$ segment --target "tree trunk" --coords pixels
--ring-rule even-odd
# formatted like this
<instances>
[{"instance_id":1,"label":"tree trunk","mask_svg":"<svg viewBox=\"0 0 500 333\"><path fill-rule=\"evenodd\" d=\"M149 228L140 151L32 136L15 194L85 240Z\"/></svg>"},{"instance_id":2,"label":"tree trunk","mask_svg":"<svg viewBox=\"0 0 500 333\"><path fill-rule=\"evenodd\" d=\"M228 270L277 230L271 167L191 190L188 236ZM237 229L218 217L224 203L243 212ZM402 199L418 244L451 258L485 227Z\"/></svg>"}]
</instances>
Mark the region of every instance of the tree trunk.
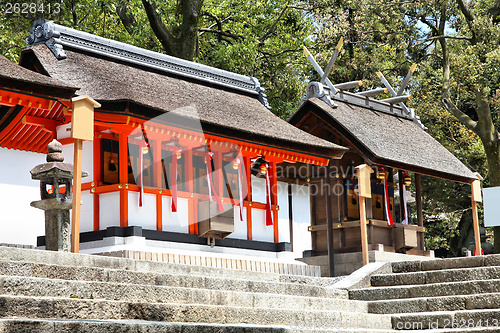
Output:
<instances>
[{"instance_id":1,"label":"tree trunk","mask_svg":"<svg viewBox=\"0 0 500 333\"><path fill-rule=\"evenodd\" d=\"M488 168L488 174L491 186L500 186L500 146L498 140L494 142L485 142L482 138L487 158ZM494 227L494 253L500 253L500 227Z\"/></svg>"},{"instance_id":2,"label":"tree trunk","mask_svg":"<svg viewBox=\"0 0 500 333\"><path fill-rule=\"evenodd\" d=\"M159 40L167 54L191 61L194 59L198 30L198 22L203 2L202 0L178 0L177 5L177 12L182 22L177 25L174 25L169 29L164 23L158 12L156 4L154 0L142 0L142 2L152 29L156 36Z\"/></svg>"}]
</instances>

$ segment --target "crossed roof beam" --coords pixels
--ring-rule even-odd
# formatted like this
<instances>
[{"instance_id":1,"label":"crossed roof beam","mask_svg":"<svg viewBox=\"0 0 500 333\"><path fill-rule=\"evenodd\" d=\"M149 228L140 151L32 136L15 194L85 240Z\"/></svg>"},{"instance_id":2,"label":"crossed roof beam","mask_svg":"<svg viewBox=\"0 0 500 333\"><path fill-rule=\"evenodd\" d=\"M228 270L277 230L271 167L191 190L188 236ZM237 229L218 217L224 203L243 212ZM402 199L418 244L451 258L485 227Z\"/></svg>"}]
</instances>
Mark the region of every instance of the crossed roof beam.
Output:
<instances>
[{"instance_id":1,"label":"crossed roof beam","mask_svg":"<svg viewBox=\"0 0 500 333\"><path fill-rule=\"evenodd\" d=\"M397 92L387 80L381 72L376 73L378 77L386 88L378 88L366 91L356 93L354 95L366 98L374 97L384 93L390 93L392 97L376 101L380 102L384 102L392 105L396 104L402 109L402 113L406 116L413 119L416 123L424 129L427 129L420 122L418 117L414 114L414 110L406 106L404 103L412 99L410 94L404 94L412 75L416 71L417 65L413 64L402 83ZM320 83L325 85L330 89L330 93L332 96L339 95L341 99L342 91L348 90L362 86L362 81L353 81L336 84L333 84L328 78L341 51L343 46L343 38L341 38L337 45L325 71L323 71L321 67L316 61L312 55L304 45L304 53L315 69L321 78Z\"/></svg>"}]
</instances>

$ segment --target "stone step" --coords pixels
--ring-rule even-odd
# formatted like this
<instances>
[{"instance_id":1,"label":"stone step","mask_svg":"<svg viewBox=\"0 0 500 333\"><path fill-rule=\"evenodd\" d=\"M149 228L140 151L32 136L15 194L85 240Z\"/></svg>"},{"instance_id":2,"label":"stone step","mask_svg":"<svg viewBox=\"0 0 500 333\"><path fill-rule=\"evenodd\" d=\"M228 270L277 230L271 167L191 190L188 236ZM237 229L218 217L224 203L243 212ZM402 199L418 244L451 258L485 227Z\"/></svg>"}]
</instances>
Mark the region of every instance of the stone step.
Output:
<instances>
[{"instance_id":1,"label":"stone step","mask_svg":"<svg viewBox=\"0 0 500 333\"><path fill-rule=\"evenodd\" d=\"M81 281L27 277L9 276L0 276L0 294L7 295L41 297L55 297L62 298L75 297L81 299L97 299L136 302L145 302L212 305L243 307L268 308L300 310L349 309L350 312L368 313L367 302L329 298L296 296L253 292L245 292L195 288L174 287L139 284Z\"/></svg>"},{"instance_id":2,"label":"stone step","mask_svg":"<svg viewBox=\"0 0 500 333\"><path fill-rule=\"evenodd\" d=\"M349 298L355 300L361 300L370 301L396 299L402 299L439 296L464 295L468 295L486 293L500 293L500 279L491 279L489 280L474 280L459 282L435 283L420 285L392 286L390 287L376 287L360 289L354 289L349 291Z\"/></svg>"},{"instance_id":3,"label":"stone step","mask_svg":"<svg viewBox=\"0 0 500 333\"><path fill-rule=\"evenodd\" d=\"M342 278L329 278L291 275L275 273L263 272L245 271L234 269L189 265L133 259L71 253L17 248L0 247L0 260L7 260L27 263L44 264L51 264L60 266L104 268L125 270L130 271L148 273L164 273L206 277L207 276L234 279L242 279L256 281L289 282L320 286L328 286Z\"/></svg>"},{"instance_id":4,"label":"stone step","mask_svg":"<svg viewBox=\"0 0 500 333\"><path fill-rule=\"evenodd\" d=\"M332 333L336 332L345 333L392 333L396 330L386 330L357 328L353 329L346 328L324 329L320 328L306 329L302 329L284 326L245 325L246 324L234 325L175 323L152 322L133 320L86 320L42 319L15 318L0 319L0 332L21 333L31 332L32 333L75 333L108 332L131 333L141 332L170 333L308 333L315 332ZM429 329L425 331L428 333L458 333L469 332L496 333L500 332L500 328L469 328L453 329L449 328L447 329ZM404 333L421 333L423 330L405 330Z\"/></svg>"},{"instance_id":5,"label":"stone step","mask_svg":"<svg viewBox=\"0 0 500 333\"><path fill-rule=\"evenodd\" d=\"M395 300L369 301L368 305L368 312L371 313L385 314L408 313L451 311L492 309L500 311L500 293L487 293L481 294L454 296L426 297Z\"/></svg>"},{"instance_id":6,"label":"stone step","mask_svg":"<svg viewBox=\"0 0 500 333\"><path fill-rule=\"evenodd\" d=\"M446 269L434 271L417 272L405 273L373 275L371 278L371 286L384 286L407 285L428 284L446 282L454 282L476 280L482 280L497 279L500 275L500 266L490 266L488 267L462 268L463 269Z\"/></svg>"},{"instance_id":7,"label":"stone step","mask_svg":"<svg viewBox=\"0 0 500 333\"><path fill-rule=\"evenodd\" d=\"M474 328L480 332L500 332L500 310L496 309L494 310L473 310L451 311L412 313L398 314L392 315L392 323L394 329L411 331L431 329L429 332L433 332L433 329L443 329L443 332L449 332L460 329L469 332Z\"/></svg>"},{"instance_id":8,"label":"stone step","mask_svg":"<svg viewBox=\"0 0 500 333\"><path fill-rule=\"evenodd\" d=\"M267 281L279 281L281 275L276 273L255 272L200 266L151 261L93 255L79 254L64 252L59 252L40 250L0 247L0 259L31 263L48 264L54 264L62 266L72 266L120 269L143 272L156 273L161 273L166 271L173 273L202 276L208 275L221 277L240 278ZM312 282L316 279L321 280L321 278L316 278L310 277Z\"/></svg>"},{"instance_id":9,"label":"stone step","mask_svg":"<svg viewBox=\"0 0 500 333\"><path fill-rule=\"evenodd\" d=\"M228 277L213 277L208 274L204 276L187 274L177 271L170 273L168 265L163 272L144 272L125 269L115 269L85 266L79 267L7 260L0 260L0 275L34 277L73 280L120 283L125 281L130 284L141 284L158 285L174 287L197 288L245 292L255 292L312 297L335 298L347 299L347 291L323 287L308 282L309 278L303 278L295 276L282 276L270 281L262 280L251 280L252 274L247 280L239 276L234 278Z\"/></svg>"},{"instance_id":10,"label":"stone step","mask_svg":"<svg viewBox=\"0 0 500 333\"><path fill-rule=\"evenodd\" d=\"M344 325L350 325L357 328L376 325L383 329L391 328L391 316L385 315L367 314L342 311L324 311L294 310L263 308L236 307L190 304L154 303L115 301L108 300L40 297L12 296L0 295L0 318L19 317L35 319L59 318L85 320L143 320L159 322L201 323L222 324L226 325L241 324L274 326L279 325L298 328L337 327Z\"/></svg>"},{"instance_id":11,"label":"stone step","mask_svg":"<svg viewBox=\"0 0 500 333\"><path fill-rule=\"evenodd\" d=\"M14 318L9 318L5 319L0 319L0 332L21 333L31 332L32 333L79 333L102 332L133 333L141 332L168 333L306 333L317 332L332 333L336 332L347 333L389 333L396 332L393 330L361 329L337 328L332 330L326 329L304 329L282 326L244 325L246 324L235 325L176 323L153 322L133 320L84 320L42 319Z\"/></svg>"},{"instance_id":12,"label":"stone step","mask_svg":"<svg viewBox=\"0 0 500 333\"><path fill-rule=\"evenodd\" d=\"M500 254L491 255L471 257L452 258L431 260L413 261L392 262L392 271L395 273L402 273L422 271L428 271L448 269L494 266L500 266Z\"/></svg>"}]
</instances>

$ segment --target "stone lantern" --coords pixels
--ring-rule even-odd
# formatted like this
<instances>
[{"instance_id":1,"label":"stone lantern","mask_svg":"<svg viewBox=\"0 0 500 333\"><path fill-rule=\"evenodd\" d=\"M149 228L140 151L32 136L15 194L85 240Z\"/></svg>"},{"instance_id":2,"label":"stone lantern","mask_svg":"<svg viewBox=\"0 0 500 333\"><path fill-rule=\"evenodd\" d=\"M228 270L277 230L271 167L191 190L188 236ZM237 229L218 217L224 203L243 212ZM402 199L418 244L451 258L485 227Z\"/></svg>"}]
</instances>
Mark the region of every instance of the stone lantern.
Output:
<instances>
[{"instance_id":1,"label":"stone lantern","mask_svg":"<svg viewBox=\"0 0 500 333\"><path fill-rule=\"evenodd\" d=\"M37 201L31 202L31 206L45 211L45 245L47 250L70 252L70 218L69 211L72 207L72 190L73 164L63 163L64 159L62 151L62 144L55 140L48 144L48 154L46 158L47 163L38 165L30 171L32 179L40 181L40 186L41 200ZM89 175L85 172L81 172L83 177Z\"/></svg>"}]
</instances>

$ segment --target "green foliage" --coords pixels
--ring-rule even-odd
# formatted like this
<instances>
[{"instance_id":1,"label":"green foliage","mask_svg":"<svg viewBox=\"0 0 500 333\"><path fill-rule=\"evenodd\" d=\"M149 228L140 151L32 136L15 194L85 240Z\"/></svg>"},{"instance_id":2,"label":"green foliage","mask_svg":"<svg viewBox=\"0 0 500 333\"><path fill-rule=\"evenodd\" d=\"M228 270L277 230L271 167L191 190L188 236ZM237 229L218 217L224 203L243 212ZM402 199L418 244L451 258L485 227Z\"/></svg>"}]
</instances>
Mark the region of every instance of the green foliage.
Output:
<instances>
[{"instance_id":1,"label":"green foliage","mask_svg":"<svg viewBox=\"0 0 500 333\"><path fill-rule=\"evenodd\" d=\"M363 80L362 91L382 86L375 73L379 70L397 88L413 62L419 65L408 87L413 97L409 106L414 108L424 124L429 128L428 132L470 168L486 177L485 185L490 184L490 174L499 170L488 170L484 145L477 135L444 109L442 104L443 70L443 53L435 32L443 16L447 35L460 39L447 38L450 57L450 98L457 107L474 120L478 119L476 98L479 92L487 97L494 125L498 127L500 120L500 24L487 14L495 0L471 0L465 2L475 19L471 24L467 21L454 0L421 1L351 0L287 0L267 1L205 0L200 14L195 61L257 78L265 89L274 112L284 118L295 110L300 103L307 81L319 78L302 53L302 46L308 47L322 67L326 66L340 38L344 38L344 48L330 76L332 82L337 83L354 80ZM162 53L162 45L152 31L141 0L63 0L60 14L10 14L0 11L0 53L17 62L21 50L25 47L24 40L35 17L44 16L60 24ZM423 177L424 208L427 230L427 247L432 248L449 248L451 238L456 235L463 214L470 206L468 186L428 177ZM180 27L182 18L177 7L178 2L157 0L157 11L168 29L175 33ZM125 24L118 14L120 8L127 8L131 21ZM53 3L59 0L34 0L40 3Z\"/></svg>"},{"instance_id":2,"label":"green foliage","mask_svg":"<svg viewBox=\"0 0 500 333\"><path fill-rule=\"evenodd\" d=\"M304 15L304 10L293 6L289 6L290 1L243 1L228 0L224 1L204 1L204 10L208 13L203 16L202 28L215 30L219 21L223 31L237 37L222 36L214 32L200 31L197 61L213 66L242 74L256 77L265 89L274 113L280 116L285 117L293 112L300 102L300 98L305 89L305 69L307 65L307 60L302 54L302 46L311 44L309 39L313 31L313 22L309 16Z\"/></svg>"}]
</instances>

